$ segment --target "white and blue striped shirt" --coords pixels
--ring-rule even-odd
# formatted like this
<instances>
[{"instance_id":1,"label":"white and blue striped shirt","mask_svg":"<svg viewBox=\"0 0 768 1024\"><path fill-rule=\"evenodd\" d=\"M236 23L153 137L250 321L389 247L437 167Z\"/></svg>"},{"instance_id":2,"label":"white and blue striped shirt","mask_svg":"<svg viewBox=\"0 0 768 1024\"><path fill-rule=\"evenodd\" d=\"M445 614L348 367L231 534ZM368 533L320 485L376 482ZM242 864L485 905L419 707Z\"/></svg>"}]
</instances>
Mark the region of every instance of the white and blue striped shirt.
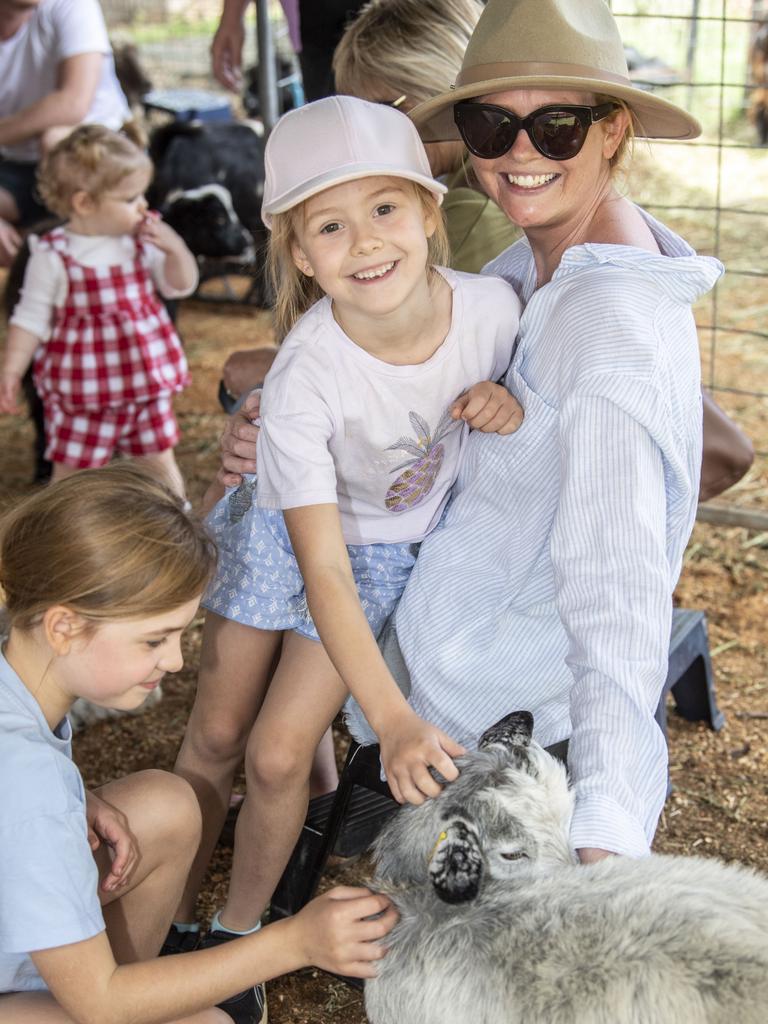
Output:
<instances>
[{"instance_id":1,"label":"white and blue striped shirt","mask_svg":"<svg viewBox=\"0 0 768 1024\"><path fill-rule=\"evenodd\" d=\"M416 712L471 747L484 729L512 710L529 708L535 716L535 737L545 746L570 737L569 766L577 797L571 837L575 847L599 847L634 857L647 854L665 797L667 753L654 713L666 675L673 591L695 516L701 456L700 356L691 304L712 287L723 269L716 259L697 256L683 240L643 212L663 255L621 245L584 243L566 251L552 281L535 291L535 267L528 242L522 238L483 270L512 282L525 304L518 344L505 383L526 410L524 424L510 437L473 432L445 522L426 539L397 612L396 630L412 681L411 703Z\"/></svg>"}]
</instances>

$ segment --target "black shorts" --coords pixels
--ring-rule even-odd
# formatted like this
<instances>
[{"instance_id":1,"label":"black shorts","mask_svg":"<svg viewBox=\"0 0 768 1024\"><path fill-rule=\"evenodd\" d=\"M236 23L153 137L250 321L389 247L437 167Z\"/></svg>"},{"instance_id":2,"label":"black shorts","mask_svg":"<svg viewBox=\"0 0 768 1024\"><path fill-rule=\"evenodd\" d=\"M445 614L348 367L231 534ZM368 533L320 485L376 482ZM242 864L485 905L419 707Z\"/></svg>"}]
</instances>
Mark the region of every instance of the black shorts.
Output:
<instances>
[{"instance_id":1,"label":"black shorts","mask_svg":"<svg viewBox=\"0 0 768 1024\"><path fill-rule=\"evenodd\" d=\"M52 216L39 199L36 184L37 162L29 162L13 161L0 157L0 187L12 195L19 212L19 218L17 225L21 227L27 227Z\"/></svg>"}]
</instances>

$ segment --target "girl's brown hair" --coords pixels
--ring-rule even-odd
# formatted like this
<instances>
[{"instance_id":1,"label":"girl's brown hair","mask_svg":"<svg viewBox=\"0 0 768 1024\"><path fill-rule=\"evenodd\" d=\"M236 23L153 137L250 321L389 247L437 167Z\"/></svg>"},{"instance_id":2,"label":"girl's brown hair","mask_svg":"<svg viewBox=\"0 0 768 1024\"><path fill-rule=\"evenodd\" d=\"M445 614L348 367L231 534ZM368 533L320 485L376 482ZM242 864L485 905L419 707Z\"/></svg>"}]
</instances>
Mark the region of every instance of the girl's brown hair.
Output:
<instances>
[{"instance_id":1,"label":"girl's brown hair","mask_svg":"<svg viewBox=\"0 0 768 1024\"><path fill-rule=\"evenodd\" d=\"M294 263L292 248L297 241L296 225L303 215L303 203L285 212L273 215L267 257L267 267L271 284L275 295L274 314L275 332L278 342L282 341L301 316L324 295L315 277L303 274ZM437 226L428 241L428 267L449 265L450 259L450 248L442 210L435 194L417 183L412 183L419 197L425 216L430 217Z\"/></svg>"},{"instance_id":2,"label":"girl's brown hair","mask_svg":"<svg viewBox=\"0 0 768 1024\"><path fill-rule=\"evenodd\" d=\"M151 171L152 164L146 153L125 135L94 124L79 126L50 150L41 163L37 178L37 187L43 201L50 210L62 217L70 216L72 196L79 191L84 191L96 200L116 187L127 176L138 170Z\"/></svg>"},{"instance_id":3,"label":"girl's brown hair","mask_svg":"<svg viewBox=\"0 0 768 1024\"><path fill-rule=\"evenodd\" d=\"M0 581L11 627L27 631L39 623L48 607L65 605L93 626L108 620L140 618L167 613L201 594L215 568L216 548L203 526L184 511L180 499L162 482L134 464L118 463L106 467L79 472L25 499L0 521Z\"/></svg>"}]
</instances>

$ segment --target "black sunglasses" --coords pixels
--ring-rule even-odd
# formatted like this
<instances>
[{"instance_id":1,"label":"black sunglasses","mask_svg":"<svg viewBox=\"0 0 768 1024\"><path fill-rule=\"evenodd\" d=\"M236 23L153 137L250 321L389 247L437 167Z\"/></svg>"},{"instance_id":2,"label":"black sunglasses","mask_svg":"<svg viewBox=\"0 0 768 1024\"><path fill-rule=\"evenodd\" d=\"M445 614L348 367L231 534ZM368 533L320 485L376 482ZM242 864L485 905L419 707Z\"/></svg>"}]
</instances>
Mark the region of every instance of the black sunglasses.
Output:
<instances>
[{"instance_id":1,"label":"black sunglasses","mask_svg":"<svg viewBox=\"0 0 768 1024\"><path fill-rule=\"evenodd\" d=\"M583 146L590 126L620 108L618 103L608 102L597 106L579 105L550 105L539 108L523 118L500 106L463 100L454 105L454 119L464 142L471 153L483 159L496 159L511 149L521 129L526 131L535 149L545 157L555 160L566 160L575 157Z\"/></svg>"}]
</instances>

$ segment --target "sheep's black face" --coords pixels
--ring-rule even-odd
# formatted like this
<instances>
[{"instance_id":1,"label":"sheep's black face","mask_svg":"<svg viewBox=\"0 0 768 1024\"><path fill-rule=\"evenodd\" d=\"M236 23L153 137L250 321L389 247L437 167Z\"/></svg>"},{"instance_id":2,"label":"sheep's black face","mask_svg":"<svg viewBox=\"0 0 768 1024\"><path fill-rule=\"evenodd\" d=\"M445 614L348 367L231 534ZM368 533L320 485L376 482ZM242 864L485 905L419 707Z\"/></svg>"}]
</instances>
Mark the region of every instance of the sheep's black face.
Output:
<instances>
[{"instance_id":1,"label":"sheep's black face","mask_svg":"<svg viewBox=\"0 0 768 1024\"><path fill-rule=\"evenodd\" d=\"M528 712L518 712L502 720L484 734L478 751L458 759L459 779L445 786L440 796L421 805L404 807L382 833L375 846L378 879L418 885L431 882L437 895L446 902L456 903L475 899L484 879L507 880L521 875L533 866L573 863L575 858L568 836L572 805L564 767L531 739L533 719Z\"/></svg>"}]
</instances>

